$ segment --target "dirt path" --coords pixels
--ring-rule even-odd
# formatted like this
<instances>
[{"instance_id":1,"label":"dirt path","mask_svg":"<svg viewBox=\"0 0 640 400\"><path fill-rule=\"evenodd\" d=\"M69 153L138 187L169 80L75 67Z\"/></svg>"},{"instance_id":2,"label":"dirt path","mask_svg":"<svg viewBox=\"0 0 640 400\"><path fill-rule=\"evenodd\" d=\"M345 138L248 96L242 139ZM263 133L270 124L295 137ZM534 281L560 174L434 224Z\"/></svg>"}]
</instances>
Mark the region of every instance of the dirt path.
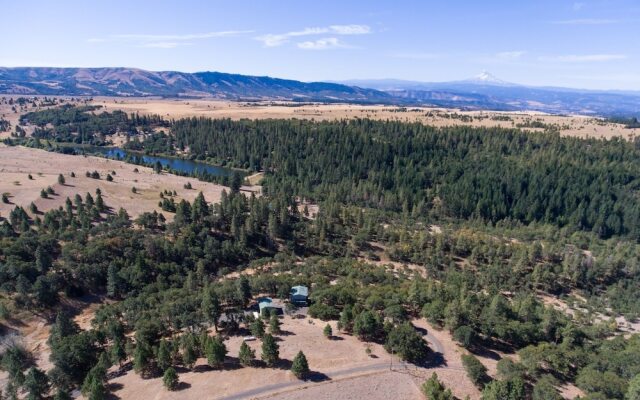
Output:
<instances>
[{"instance_id":1,"label":"dirt path","mask_svg":"<svg viewBox=\"0 0 640 400\"><path fill-rule=\"evenodd\" d=\"M265 398L281 398L281 395L296 391L304 390L307 398L309 394L307 391L321 385L331 385L348 380L355 380L376 375L393 374L395 379L407 376L420 379L423 374L418 371L423 370L429 371L433 368L420 368L401 361L395 357L386 359L382 357L380 361L372 364L330 371L323 374L316 374L305 381L294 381L271 384L238 393L221 399L226 400L256 399ZM428 330L424 336L433 351L439 355L444 356L445 348L440 340ZM448 366L446 364L435 369L445 369L455 371L459 371L464 374L464 369L457 366ZM416 390L419 395L419 387L420 383L416 385ZM341 395L344 395L344 388L341 388ZM378 394L373 397L383 399ZM291 398L287 394L286 399ZM323 388L322 393L326 392Z\"/></svg>"},{"instance_id":2,"label":"dirt path","mask_svg":"<svg viewBox=\"0 0 640 400\"><path fill-rule=\"evenodd\" d=\"M222 398L222 400L238 400L250 398L254 399L273 396L287 391L305 389L315 384L315 386L364 375L387 372L392 372L389 361L368 365L344 369L330 372L312 377L307 381L298 381L278 383L264 386L238 393Z\"/></svg>"}]
</instances>

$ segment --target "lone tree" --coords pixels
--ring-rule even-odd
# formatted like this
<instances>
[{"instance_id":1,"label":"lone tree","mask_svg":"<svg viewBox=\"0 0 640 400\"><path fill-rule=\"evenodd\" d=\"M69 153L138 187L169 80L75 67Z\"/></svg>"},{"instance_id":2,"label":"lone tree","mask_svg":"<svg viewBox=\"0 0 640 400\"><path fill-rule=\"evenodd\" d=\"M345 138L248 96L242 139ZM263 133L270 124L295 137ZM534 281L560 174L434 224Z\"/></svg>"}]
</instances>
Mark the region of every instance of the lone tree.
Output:
<instances>
[{"instance_id":1,"label":"lone tree","mask_svg":"<svg viewBox=\"0 0 640 400\"><path fill-rule=\"evenodd\" d=\"M437 374L434 372L430 378L422 385L421 389L426 398L430 400L453 400L454 396L452 395L451 390L446 388L439 380Z\"/></svg>"},{"instance_id":2,"label":"lone tree","mask_svg":"<svg viewBox=\"0 0 640 400\"><path fill-rule=\"evenodd\" d=\"M326 338L330 339L333 337L333 333L331 325L328 323L327 323L323 330L323 333Z\"/></svg>"},{"instance_id":3,"label":"lone tree","mask_svg":"<svg viewBox=\"0 0 640 400\"><path fill-rule=\"evenodd\" d=\"M250 328L252 335L262 339L265 333L265 327L264 323L261 318L257 318L251 325Z\"/></svg>"},{"instance_id":4,"label":"lone tree","mask_svg":"<svg viewBox=\"0 0 640 400\"><path fill-rule=\"evenodd\" d=\"M242 342L239 352L239 360L240 364L246 367L248 366L252 366L254 364L255 358L255 351L251 349L247 343L246 342Z\"/></svg>"},{"instance_id":5,"label":"lone tree","mask_svg":"<svg viewBox=\"0 0 640 400\"><path fill-rule=\"evenodd\" d=\"M59 174L58 178L58 182L59 184L64 185L65 183L65 179L63 175L61 174Z\"/></svg>"},{"instance_id":6,"label":"lone tree","mask_svg":"<svg viewBox=\"0 0 640 400\"><path fill-rule=\"evenodd\" d=\"M243 307L246 308L252 296L252 292L249 280L245 275L241 275L237 282L237 287L238 293L241 299L242 299Z\"/></svg>"},{"instance_id":7,"label":"lone tree","mask_svg":"<svg viewBox=\"0 0 640 400\"><path fill-rule=\"evenodd\" d=\"M158 367L161 371L165 371L171 366L172 360L172 347L170 343L166 340L162 339L160 342L157 353L157 358L156 362Z\"/></svg>"},{"instance_id":8,"label":"lone tree","mask_svg":"<svg viewBox=\"0 0 640 400\"><path fill-rule=\"evenodd\" d=\"M293 360L291 370L294 375L300 379L304 379L310 372L307 359L303 352L299 351Z\"/></svg>"},{"instance_id":9,"label":"lone tree","mask_svg":"<svg viewBox=\"0 0 640 400\"><path fill-rule=\"evenodd\" d=\"M228 352L226 347L222 340L218 337L212 338L214 339L209 339L205 349L206 356L208 364L213 368L219 368L223 365L227 352Z\"/></svg>"},{"instance_id":10,"label":"lone tree","mask_svg":"<svg viewBox=\"0 0 640 400\"><path fill-rule=\"evenodd\" d=\"M271 315L270 320L270 330L271 334L276 335L277 335L281 334L282 330L281 329L281 324L279 319L276 313L274 311Z\"/></svg>"},{"instance_id":11,"label":"lone tree","mask_svg":"<svg viewBox=\"0 0 640 400\"><path fill-rule=\"evenodd\" d=\"M163 375L163 383L166 389L171 391L176 390L179 384L178 376L174 368L170 367L165 370L165 371Z\"/></svg>"},{"instance_id":12,"label":"lone tree","mask_svg":"<svg viewBox=\"0 0 640 400\"><path fill-rule=\"evenodd\" d=\"M49 390L49 380L46 374L41 370L35 367L31 367L28 372L25 379L24 387L28 393L28 399L38 400L45 398L45 397Z\"/></svg>"},{"instance_id":13,"label":"lone tree","mask_svg":"<svg viewBox=\"0 0 640 400\"><path fill-rule=\"evenodd\" d=\"M453 338L457 341L464 347L468 349L473 345L475 338L475 331L470 326L462 325L456 329L453 333Z\"/></svg>"},{"instance_id":14,"label":"lone tree","mask_svg":"<svg viewBox=\"0 0 640 400\"><path fill-rule=\"evenodd\" d=\"M183 360L183 364L189 369L193 369L194 366L197 360L197 355L195 345L192 340L186 340L183 346L183 352L182 356Z\"/></svg>"},{"instance_id":15,"label":"lone tree","mask_svg":"<svg viewBox=\"0 0 640 400\"><path fill-rule=\"evenodd\" d=\"M103 399L106 397L107 391L104 383L106 379L106 368L98 363L92 368L86 376L82 385L81 390L83 395L90 399Z\"/></svg>"},{"instance_id":16,"label":"lone tree","mask_svg":"<svg viewBox=\"0 0 640 400\"><path fill-rule=\"evenodd\" d=\"M360 340L367 341L372 341L376 339L380 334L383 330L382 323L377 315L371 311L365 310L357 316L354 322L353 329L354 334L356 334Z\"/></svg>"},{"instance_id":17,"label":"lone tree","mask_svg":"<svg viewBox=\"0 0 640 400\"><path fill-rule=\"evenodd\" d=\"M488 379L487 374L487 368L474 356L469 354L467 355L462 355L462 359L463 365L469 377L474 384L479 387L482 388Z\"/></svg>"},{"instance_id":18,"label":"lone tree","mask_svg":"<svg viewBox=\"0 0 640 400\"><path fill-rule=\"evenodd\" d=\"M406 322L394 328L389 332L385 346L385 348L388 352L396 354L402 359L414 363L418 363L423 361L429 353L429 349L426 343L409 322Z\"/></svg>"},{"instance_id":19,"label":"lone tree","mask_svg":"<svg viewBox=\"0 0 640 400\"><path fill-rule=\"evenodd\" d=\"M271 334L265 334L263 339L262 346L262 353L261 357L264 362L269 366L274 366L279 360L279 346L276 342L274 338Z\"/></svg>"},{"instance_id":20,"label":"lone tree","mask_svg":"<svg viewBox=\"0 0 640 400\"><path fill-rule=\"evenodd\" d=\"M203 297L201 307L203 313L206 320L214 325L216 331L217 333L219 320L221 316L222 312L221 306L218 295L213 287L208 286L204 289L203 293Z\"/></svg>"},{"instance_id":21,"label":"lone tree","mask_svg":"<svg viewBox=\"0 0 640 400\"><path fill-rule=\"evenodd\" d=\"M238 193L241 187L243 179L241 175L236 171L235 171L232 176L230 184L232 194L233 193Z\"/></svg>"}]
</instances>

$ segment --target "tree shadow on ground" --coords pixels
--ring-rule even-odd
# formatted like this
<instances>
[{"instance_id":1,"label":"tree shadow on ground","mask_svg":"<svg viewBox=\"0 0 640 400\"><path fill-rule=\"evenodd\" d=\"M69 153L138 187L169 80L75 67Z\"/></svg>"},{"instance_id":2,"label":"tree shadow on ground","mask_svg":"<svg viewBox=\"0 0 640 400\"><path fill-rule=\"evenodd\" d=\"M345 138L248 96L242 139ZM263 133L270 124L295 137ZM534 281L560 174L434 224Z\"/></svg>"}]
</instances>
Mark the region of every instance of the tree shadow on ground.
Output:
<instances>
[{"instance_id":1,"label":"tree shadow on ground","mask_svg":"<svg viewBox=\"0 0 640 400\"><path fill-rule=\"evenodd\" d=\"M227 356L223 365L224 370L234 370L239 369L244 367L240 364L240 362L239 358L235 357L231 357Z\"/></svg>"},{"instance_id":2,"label":"tree shadow on ground","mask_svg":"<svg viewBox=\"0 0 640 400\"><path fill-rule=\"evenodd\" d=\"M414 329L421 335L424 336L428 334L428 330L424 328L413 325Z\"/></svg>"},{"instance_id":3,"label":"tree shadow on ground","mask_svg":"<svg viewBox=\"0 0 640 400\"><path fill-rule=\"evenodd\" d=\"M116 392L124 388L124 385L120 383L116 382L112 382L107 384L107 390L110 392Z\"/></svg>"},{"instance_id":4,"label":"tree shadow on ground","mask_svg":"<svg viewBox=\"0 0 640 400\"><path fill-rule=\"evenodd\" d=\"M285 359L280 359L274 367L279 369L286 370L290 370L293 364L291 360Z\"/></svg>"},{"instance_id":5,"label":"tree shadow on ground","mask_svg":"<svg viewBox=\"0 0 640 400\"><path fill-rule=\"evenodd\" d=\"M499 351L508 354L514 354L517 349L513 344L502 341L497 339L491 338L480 337L476 345L472 347L471 351L475 354L479 354L484 351L496 354L492 350ZM497 353L496 356L501 357Z\"/></svg>"},{"instance_id":6,"label":"tree shadow on ground","mask_svg":"<svg viewBox=\"0 0 640 400\"><path fill-rule=\"evenodd\" d=\"M332 379L329 376L321 372L317 371L311 371L305 376L304 381L305 381L315 382L313 383L329 381Z\"/></svg>"},{"instance_id":7,"label":"tree shadow on ground","mask_svg":"<svg viewBox=\"0 0 640 400\"><path fill-rule=\"evenodd\" d=\"M434 368L447 366L447 363L442 353L438 352L431 352L426 358L426 359L419 363L416 363L416 365L426 368Z\"/></svg>"},{"instance_id":8,"label":"tree shadow on ground","mask_svg":"<svg viewBox=\"0 0 640 400\"><path fill-rule=\"evenodd\" d=\"M478 346L474 346L470 348L469 347L469 351L476 356L482 357L497 361L501 359L502 357L496 352L488 348Z\"/></svg>"}]
</instances>

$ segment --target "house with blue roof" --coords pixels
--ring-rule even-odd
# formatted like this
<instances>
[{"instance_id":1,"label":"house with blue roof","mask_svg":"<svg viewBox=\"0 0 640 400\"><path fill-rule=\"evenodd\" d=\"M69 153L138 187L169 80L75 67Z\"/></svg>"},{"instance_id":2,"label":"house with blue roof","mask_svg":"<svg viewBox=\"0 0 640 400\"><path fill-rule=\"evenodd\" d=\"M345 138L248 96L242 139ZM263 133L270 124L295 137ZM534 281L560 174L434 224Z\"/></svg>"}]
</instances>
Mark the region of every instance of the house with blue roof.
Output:
<instances>
[{"instance_id":1,"label":"house with blue roof","mask_svg":"<svg viewBox=\"0 0 640 400\"><path fill-rule=\"evenodd\" d=\"M306 306L308 303L308 291L309 293L308 287L300 285L291 288L290 295L290 301L294 304L300 306Z\"/></svg>"}]
</instances>

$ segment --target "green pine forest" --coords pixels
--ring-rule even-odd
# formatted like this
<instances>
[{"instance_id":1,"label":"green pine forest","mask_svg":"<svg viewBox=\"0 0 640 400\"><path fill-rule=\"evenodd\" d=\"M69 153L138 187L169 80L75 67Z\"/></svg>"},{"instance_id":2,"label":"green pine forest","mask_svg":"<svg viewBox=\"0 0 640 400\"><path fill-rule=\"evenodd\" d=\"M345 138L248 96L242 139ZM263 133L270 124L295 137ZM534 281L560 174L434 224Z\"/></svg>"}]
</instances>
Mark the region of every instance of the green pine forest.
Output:
<instances>
[{"instance_id":1,"label":"green pine forest","mask_svg":"<svg viewBox=\"0 0 640 400\"><path fill-rule=\"evenodd\" d=\"M135 218L106 204L100 193L80 193L59 209L33 215L18 206L0 222L0 322L31 313L46 315L52 323L50 343L53 368L43 372L33 366L33 355L19 345L5 347L0 360L0 367L10 375L6 397L19 393L64 399L76 388L91 399L107 398L107 369L128 363L143 377L162 376L169 391L176 386L176 368L191 368L196 357L206 357L212 368L226 368L224 343L207 335L204 328L212 325L228 336L262 324L245 318L242 311L258 292L286 299L292 285L302 284L311 287L309 314L326 321L337 320L340 332L378 343L403 359L423 366L435 362L431 351L410 321L420 317L451 333L455 340L475 355L493 349L519 355L516 362L506 358L498 363L498 377L491 379L472 356L463 360L468 375L482 391L482 399L557 399L559 385L569 381L585 392L584 399L636 399L640 389L640 335L623 336L612 316L623 315L630 321L640 316L640 201L640 141L563 138L557 132L525 133L515 129L457 127L437 128L416 124L362 119L339 121L185 119L173 121L122 113L94 113L95 109L66 106L25 114L20 123L37 125L35 138L12 137L4 143L57 149L56 144L70 142L104 145L115 132L131 135L125 147L150 154L174 155L264 174L262 196L248 196L233 185L215 205L200 195L193 203L178 201L162 213L150 212ZM98 311L90 330L80 330L62 306L66 300L89 295L108 300ZM374 263L383 252L390 260L416 265L424 273L396 272ZM263 362L243 353L242 365L277 362L277 348L264 348L272 339L263 338ZM435 377L422 386L428 398L453 398ZM544 304L542 297L558 297L577 310L573 316ZM274 265L267 273L229 278L228 274L267 264ZM320 212L314 217L306 211L309 204L318 204Z\"/></svg>"}]
</instances>

